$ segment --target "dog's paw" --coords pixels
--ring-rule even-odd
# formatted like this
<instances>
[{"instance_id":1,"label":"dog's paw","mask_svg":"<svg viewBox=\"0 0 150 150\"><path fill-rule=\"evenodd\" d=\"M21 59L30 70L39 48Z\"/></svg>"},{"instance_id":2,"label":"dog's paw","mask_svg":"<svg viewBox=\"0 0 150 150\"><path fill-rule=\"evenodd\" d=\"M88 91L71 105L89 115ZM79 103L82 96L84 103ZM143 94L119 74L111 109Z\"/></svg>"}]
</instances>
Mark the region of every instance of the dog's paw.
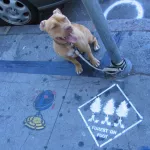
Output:
<instances>
[{"instance_id":1,"label":"dog's paw","mask_svg":"<svg viewBox=\"0 0 150 150\"><path fill-rule=\"evenodd\" d=\"M94 51L98 51L100 49L100 45L96 45L94 48Z\"/></svg>"},{"instance_id":2,"label":"dog's paw","mask_svg":"<svg viewBox=\"0 0 150 150\"><path fill-rule=\"evenodd\" d=\"M76 72L79 76L83 71L83 70L82 66L76 66Z\"/></svg>"},{"instance_id":3,"label":"dog's paw","mask_svg":"<svg viewBox=\"0 0 150 150\"><path fill-rule=\"evenodd\" d=\"M91 61L91 62L93 66L98 67L100 66L100 61L95 58Z\"/></svg>"}]
</instances>

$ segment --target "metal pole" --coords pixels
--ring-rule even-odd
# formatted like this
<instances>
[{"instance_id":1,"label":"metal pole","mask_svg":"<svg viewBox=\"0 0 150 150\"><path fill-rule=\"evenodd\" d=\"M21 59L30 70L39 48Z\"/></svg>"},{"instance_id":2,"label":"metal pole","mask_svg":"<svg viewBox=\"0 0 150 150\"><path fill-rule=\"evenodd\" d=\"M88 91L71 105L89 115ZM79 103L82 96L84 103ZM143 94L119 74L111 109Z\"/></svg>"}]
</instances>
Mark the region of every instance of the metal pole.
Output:
<instances>
[{"instance_id":1,"label":"metal pole","mask_svg":"<svg viewBox=\"0 0 150 150\"><path fill-rule=\"evenodd\" d=\"M105 47L106 48L113 63L117 65L118 63L119 65L122 61L122 59L119 53L119 50L113 38L112 37L110 32L108 26L107 22L103 14L101 7L99 3L99 0L82 0L82 1L86 8L88 13L92 20L98 32Z\"/></svg>"}]
</instances>

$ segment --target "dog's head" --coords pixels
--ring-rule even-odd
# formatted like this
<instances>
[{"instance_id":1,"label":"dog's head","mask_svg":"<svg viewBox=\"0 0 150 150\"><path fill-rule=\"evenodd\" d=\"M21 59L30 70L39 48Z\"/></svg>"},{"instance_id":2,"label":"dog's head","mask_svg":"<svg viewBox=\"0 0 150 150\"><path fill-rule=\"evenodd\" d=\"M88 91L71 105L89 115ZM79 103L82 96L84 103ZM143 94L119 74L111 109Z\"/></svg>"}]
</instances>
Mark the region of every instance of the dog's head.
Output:
<instances>
[{"instance_id":1,"label":"dog's head","mask_svg":"<svg viewBox=\"0 0 150 150\"><path fill-rule=\"evenodd\" d=\"M43 20L40 24L40 28L41 30L46 32L55 40L61 43L75 43L77 40L78 39L74 36L72 24L71 23L65 15L63 15L59 9L57 9L53 11L53 15L48 19L47 20Z\"/></svg>"}]
</instances>

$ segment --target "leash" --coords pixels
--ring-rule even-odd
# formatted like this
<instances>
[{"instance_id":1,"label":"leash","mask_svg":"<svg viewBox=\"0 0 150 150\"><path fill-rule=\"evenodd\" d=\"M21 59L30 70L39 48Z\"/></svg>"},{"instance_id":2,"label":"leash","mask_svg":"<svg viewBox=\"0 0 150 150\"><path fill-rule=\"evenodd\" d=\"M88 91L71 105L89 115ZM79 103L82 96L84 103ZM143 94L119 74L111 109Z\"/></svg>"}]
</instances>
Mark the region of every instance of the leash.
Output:
<instances>
[{"instance_id":1,"label":"leash","mask_svg":"<svg viewBox=\"0 0 150 150\"><path fill-rule=\"evenodd\" d=\"M124 59L121 64L117 65L112 63L112 66L104 68L103 69L97 68L91 64L88 60L85 59L79 51L77 47L73 45L74 51L74 53L78 56L87 64L94 69L98 71L103 72L107 74L114 75L122 71L126 68L126 63Z\"/></svg>"},{"instance_id":2,"label":"leash","mask_svg":"<svg viewBox=\"0 0 150 150\"><path fill-rule=\"evenodd\" d=\"M85 59L79 51L77 47L72 43L67 43L63 44L59 43L55 40L54 39L55 43L56 43L60 45L64 45L68 44L69 45L74 49L74 53L78 56L87 64L91 67L96 70L107 74L114 75L118 74L118 73L123 71L126 67L126 61L124 60L120 63L122 64L117 65L112 62L111 61L112 65L112 66L104 68L103 69L97 68L90 63L89 61Z\"/></svg>"}]
</instances>

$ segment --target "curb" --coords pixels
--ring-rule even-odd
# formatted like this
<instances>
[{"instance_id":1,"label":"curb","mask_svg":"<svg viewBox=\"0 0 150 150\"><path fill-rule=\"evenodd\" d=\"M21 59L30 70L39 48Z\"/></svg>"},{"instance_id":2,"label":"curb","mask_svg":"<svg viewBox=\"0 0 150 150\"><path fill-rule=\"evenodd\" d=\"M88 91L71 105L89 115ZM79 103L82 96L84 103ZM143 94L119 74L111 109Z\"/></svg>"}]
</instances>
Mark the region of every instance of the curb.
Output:
<instances>
[{"instance_id":1,"label":"curb","mask_svg":"<svg viewBox=\"0 0 150 150\"><path fill-rule=\"evenodd\" d=\"M3 26L5 27L0 27L0 35L4 35L8 34L9 30L10 32L11 26Z\"/></svg>"}]
</instances>

